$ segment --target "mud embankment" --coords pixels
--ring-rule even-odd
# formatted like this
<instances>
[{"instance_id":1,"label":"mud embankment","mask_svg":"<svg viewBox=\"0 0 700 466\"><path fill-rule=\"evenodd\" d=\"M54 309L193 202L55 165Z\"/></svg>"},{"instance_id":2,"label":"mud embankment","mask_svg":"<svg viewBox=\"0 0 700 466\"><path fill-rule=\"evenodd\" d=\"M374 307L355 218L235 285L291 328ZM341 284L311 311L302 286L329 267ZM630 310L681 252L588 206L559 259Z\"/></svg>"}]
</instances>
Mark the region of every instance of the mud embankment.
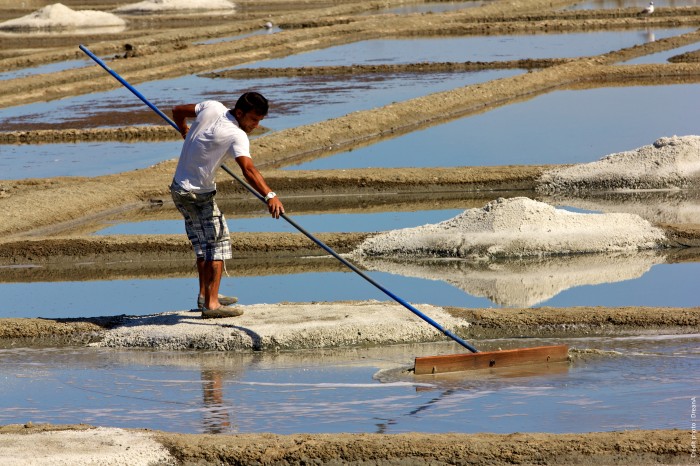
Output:
<instances>
[{"instance_id":1,"label":"mud embankment","mask_svg":"<svg viewBox=\"0 0 700 466\"><path fill-rule=\"evenodd\" d=\"M350 465L369 464L380 466L411 465L467 465L479 466L509 464L593 465L612 464L656 465L661 464L691 464L687 445L689 433L682 430L640 430L605 433L561 434L527 433L499 434L434 434L412 433L390 434L297 434L291 435L257 434L218 435L210 434L183 434L137 429L97 429L88 425L26 424L0 426L0 438L4 438L5 451L24 456L18 452L31 450L35 459L51 457L72 460L75 465L98 459L107 464L120 464L119 460L129 457L129 448L133 447L133 456L148 457L162 464L262 464L297 465L308 464L331 465L346 464Z\"/></svg>"}]
</instances>

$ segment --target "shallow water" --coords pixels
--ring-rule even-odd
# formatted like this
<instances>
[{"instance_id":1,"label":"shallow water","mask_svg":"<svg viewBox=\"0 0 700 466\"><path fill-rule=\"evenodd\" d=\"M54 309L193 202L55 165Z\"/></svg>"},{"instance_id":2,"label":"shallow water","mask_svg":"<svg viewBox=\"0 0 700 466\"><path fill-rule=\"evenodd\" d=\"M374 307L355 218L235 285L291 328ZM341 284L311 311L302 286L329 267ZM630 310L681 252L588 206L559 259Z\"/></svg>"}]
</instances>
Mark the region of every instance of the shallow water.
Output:
<instances>
[{"instance_id":1,"label":"shallow water","mask_svg":"<svg viewBox=\"0 0 700 466\"><path fill-rule=\"evenodd\" d=\"M683 54L683 53L696 51L700 48L700 44L695 43L689 45L670 50L665 51L640 57L624 62L624 64L662 64L669 63L668 59L677 55Z\"/></svg>"},{"instance_id":2,"label":"shallow water","mask_svg":"<svg viewBox=\"0 0 700 466\"><path fill-rule=\"evenodd\" d=\"M426 210L411 212L355 213L323 214L315 214L295 215L294 220L308 230L316 233L329 232L371 232L418 226L429 223L437 223L451 218L464 211L461 209L447 209L443 210ZM119 223L96 232L97 235L147 234L176 234L183 233L183 220L161 220L159 221L144 221L128 223ZM227 223L231 232L297 232L287 221L272 221L269 217L227 219Z\"/></svg>"},{"instance_id":3,"label":"shallow water","mask_svg":"<svg viewBox=\"0 0 700 466\"><path fill-rule=\"evenodd\" d=\"M660 137L698 134L696 122L700 116L700 84L622 87L553 92L484 113L463 118L309 162L284 167L288 169L331 169L381 167L427 167L517 165L577 163L587 163L613 153L631 150L650 144ZM153 143L93 143L38 145L0 145L0 164L4 179L66 175L79 176L115 173L142 167L179 156L179 141ZM354 105L369 108L369 96L358 88L343 96L339 102L329 99L304 115L289 115L272 118L264 124L279 127L311 118L323 118L323 112L334 117L349 112ZM375 95L382 94L387 101L408 98L403 92L420 93L426 91L417 84L410 89L374 88ZM662 113L652 113L657 108L669 109Z\"/></svg>"},{"instance_id":4,"label":"shallow water","mask_svg":"<svg viewBox=\"0 0 700 466\"><path fill-rule=\"evenodd\" d=\"M137 143L117 142L64 143L54 144L14 145L0 145L0 171L2 179L44 178L63 176L96 176L129 171L141 168L146 168L162 161L179 157L182 141Z\"/></svg>"},{"instance_id":5,"label":"shallow water","mask_svg":"<svg viewBox=\"0 0 700 466\"><path fill-rule=\"evenodd\" d=\"M2 72L0 74L0 80L13 79L39 74L51 73L61 71L89 66L95 63L88 59L83 60L72 60L46 64L34 67Z\"/></svg>"},{"instance_id":6,"label":"shallow water","mask_svg":"<svg viewBox=\"0 0 700 466\"><path fill-rule=\"evenodd\" d=\"M206 78L195 75L138 84L137 89L168 115L172 106L184 102L198 102L209 97L233 104L242 92L254 89L266 95L271 103L270 113L262 125L274 131L334 118L352 112L381 106L397 101L522 73L521 70L488 70L477 72L434 73L404 73L381 75L238 79ZM0 122L11 130L17 125L26 130L40 125L44 128L64 127L75 128L124 126L130 124L164 124L164 122L124 87L113 90L56 100L0 109Z\"/></svg>"},{"instance_id":7,"label":"shallow water","mask_svg":"<svg viewBox=\"0 0 700 466\"><path fill-rule=\"evenodd\" d=\"M435 127L439 135L440 147L431 146L430 166L493 165L517 163L570 163L594 160L615 150L628 150L653 141L656 137L673 134L693 134L692 117L697 111L695 86L649 86L637 93L624 88L601 89L592 91L558 92L459 121L469 121L469 127L452 130L454 123ZM462 86L514 75L521 70L502 70L470 73L400 74L385 76L346 77L335 79L312 77L237 80L211 79L192 76L140 84L137 89L167 113L174 104L211 98L231 100L245 90L256 89L267 95L272 103L271 112L263 125L274 131L312 123L354 112ZM259 62L255 66L311 66L315 64L398 63L415 61L486 60L599 53L645 41L638 31L602 33L426 39L360 42L272 61ZM0 164L4 179L61 176L96 176L145 167L179 155L172 142L135 144L111 143L0 146ZM125 89L53 101L0 109L0 123L6 130L57 127L77 127L120 126L132 124L164 124L161 120ZM382 143L353 151L351 165L342 154L295 168L346 168L353 166L427 166L417 139L425 141L425 130ZM674 108L662 118L648 118L648 108ZM663 29L656 32L657 38L683 33L688 29ZM563 154L560 146L573 138L573 149ZM466 57L464 50L479 50L480 57ZM543 138L541 127L557 126ZM533 144L541 145L537 151L522 151ZM587 50L592 46L605 48L597 51ZM469 140L468 152L464 150L464 140ZM507 130L511 137L500 137Z\"/></svg>"},{"instance_id":8,"label":"shallow water","mask_svg":"<svg viewBox=\"0 0 700 466\"><path fill-rule=\"evenodd\" d=\"M398 39L367 40L293 55L282 58L266 60L236 67L241 68L274 67L337 66L356 64L391 64L454 61L458 62L477 61L513 60L531 58L564 58L597 55L647 42L646 31L642 29L627 31L600 31L576 33L542 34L501 36L476 36L445 38ZM695 30L692 28L653 28L656 39L680 35Z\"/></svg>"},{"instance_id":9,"label":"shallow water","mask_svg":"<svg viewBox=\"0 0 700 466\"><path fill-rule=\"evenodd\" d=\"M396 262L368 261L365 265L373 268L366 273L394 294L411 303L474 308L489 307L651 306L692 307L697 305L697 277L700 272L700 262L673 262L661 253L652 251L630 255L612 254L525 260L479 264L468 261ZM162 267L168 274L159 278L156 271L145 278L129 278L128 273L106 274L99 264L76 264L67 271L60 265L34 264L24 270L14 266L0 268L0 292L3 296L0 317L35 317L58 318L148 314L195 308L197 281L193 261L174 265L163 260ZM273 264L258 267L265 272L252 272L242 258L227 261L228 276L222 278L221 293L240 297L240 304L357 300L392 301L389 297L356 274L338 265L335 259L307 258L294 260L297 266L305 265L314 272L275 272ZM363 265L359 260L349 259L357 265ZM130 268L139 265L130 261Z\"/></svg>"},{"instance_id":10,"label":"shallow water","mask_svg":"<svg viewBox=\"0 0 700 466\"><path fill-rule=\"evenodd\" d=\"M397 101L517 74L518 70L469 73L450 73L373 76L362 78L319 79L315 78L278 78L247 80L210 79L193 76L141 84L137 88L168 115L172 105L183 102L195 102L210 98L232 100L231 89L255 89L266 95L273 102L269 117L264 120L263 125L273 130L304 125ZM94 176L121 172L146 167L158 162L179 157L180 141L129 143L105 142L65 144L0 145L0 166L3 179L20 179L29 177L76 176ZM52 125L71 127L121 126L139 123L161 125L165 123L124 88L112 91L5 109L0 109L0 123L8 129Z\"/></svg>"},{"instance_id":11,"label":"shallow water","mask_svg":"<svg viewBox=\"0 0 700 466\"><path fill-rule=\"evenodd\" d=\"M427 38L363 41L290 56L286 58L262 61L241 67L269 67L401 63L483 60L488 61L528 58L549 58L593 55L646 42L645 31L626 31L528 35L449 38ZM309 100L310 94L293 100L297 105L308 100L308 107L313 107L327 99L342 100L344 86L350 86L349 81L369 89L386 80L383 76L352 77L340 79L331 79L329 85L324 85L328 78L310 77L302 78L234 80L210 79L188 76L175 79L139 84L138 89L157 105L167 108L183 101L197 101L205 97L230 99L246 90L257 88L270 97L273 105L266 123L281 114L302 113L289 104L288 94L294 96L303 86L317 92L317 97ZM120 113L130 113L135 109L141 109L146 116L150 111L142 108L143 104L124 89L82 96L0 110L0 123L7 125L19 118L26 125L38 119L50 123L69 122L82 114L97 115L114 111L118 107ZM388 80L419 80L418 85L426 85L422 80L439 81L446 79L445 74L438 73L431 77L406 75L396 76ZM688 28L651 29L657 39L681 34L693 30ZM483 72L462 74L483 76L488 80L505 75ZM296 122L273 127L279 129L306 123ZM399 93L392 96L395 100L405 100L406 96ZM392 89L402 89L407 85L394 83ZM372 108L392 101L373 102ZM330 89L334 89L332 95L325 95ZM159 120L155 117L145 122ZM304 108L303 114L311 110ZM353 97L360 96L359 90ZM376 99L378 94L369 98Z\"/></svg>"},{"instance_id":12,"label":"shallow water","mask_svg":"<svg viewBox=\"0 0 700 466\"><path fill-rule=\"evenodd\" d=\"M660 137L698 134L696 122L700 116L700 84L680 85L617 87L570 91L557 91L482 113L413 132L366 146L286 168L303 170L372 167L422 167L519 165L581 163L591 162L613 153L632 150L652 143ZM655 112L661 108L668 110L663 112Z\"/></svg>"},{"instance_id":13,"label":"shallow water","mask_svg":"<svg viewBox=\"0 0 700 466\"><path fill-rule=\"evenodd\" d=\"M485 351L497 345L505 348L570 343L574 348L598 349L609 353L577 356L573 362L523 370L498 371L491 374L461 373L418 377L402 372L413 365L413 357L459 352L454 343L275 354L248 354L76 348L20 348L0 349L3 382L0 386L0 424L49 422L62 424L81 423L129 428L143 428L192 433L304 433L497 432L581 432L632 429L688 429L692 398L700 381L700 335L623 338L594 338L566 341L545 340L479 342L475 345Z\"/></svg>"}]
</instances>

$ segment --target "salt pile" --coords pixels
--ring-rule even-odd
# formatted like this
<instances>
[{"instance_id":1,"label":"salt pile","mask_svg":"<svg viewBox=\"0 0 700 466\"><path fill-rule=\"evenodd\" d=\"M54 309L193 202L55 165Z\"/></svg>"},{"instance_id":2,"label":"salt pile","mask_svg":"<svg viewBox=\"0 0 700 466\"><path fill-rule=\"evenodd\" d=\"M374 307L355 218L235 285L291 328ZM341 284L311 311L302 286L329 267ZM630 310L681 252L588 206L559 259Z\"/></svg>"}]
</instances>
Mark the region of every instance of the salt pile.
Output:
<instances>
[{"instance_id":1,"label":"salt pile","mask_svg":"<svg viewBox=\"0 0 700 466\"><path fill-rule=\"evenodd\" d=\"M474 258L521 257L560 254L629 251L658 248L667 243L663 231L636 215L624 213L595 214L570 212L524 197L507 199L500 198L479 209L470 209L455 217L440 223L385 232L366 240L352 253L357 256L443 257L462 258Z\"/></svg>"},{"instance_id":2,"label":"salt pile","mask_svg":"<svg viewBox=\"0 0 700 466\"><path fill-rule=\"evenodd\" d=\"M235 4L227 0L145 0L140 2L123 6L113 10L118 13L131 13L154 12L186 10L235 10Z\"/></svg>"},{"instance_id":3,"label":"salt pile","mask_svg":"<svg viewBox=\"0 0 700 466\"><path fill-rule=\"evenodd\" d=\"M376 301L364 301L352 303L310 303L260 304L244 306L245 315L232 319L216 319L202 320L198 314L188 311L127 318L122 326L107 331L102 340L91 346L110 347L137 347L176 350L196 349L222 351L239 351L290 350L439 341L443 338L441 333L398 304ZM449 330L453 331L469 325L450 314L444 308L421 304L422 311L440 322Z\"/></svg>"},{"instance_id":4,"label":"salt pile","mask_svg":"<svg viewBox=\"0 0 700 466\"><path fill-rule=\"evenodd\" d=\"M56 3L42 8L28 15L0 23L0 29L9 30L34 29L86 28L125 26L126 22L114 14L110 13L92 10L86 10L76 11L71 9L60 3Z\"/></svg>"},{"instance_id":5,"label":"salt pile","mask_svg":"<svg viewBox=\"0 0 700 466\"><path fill-rule=\"evenodd\" d=\"M0 445L0 456L3 460L3 464L11 464L17 466L40 465L118 465L175 464L175 459L157 439L154 433L127 430L119 428L106 427L90 428L85 427L74 430L59 430L31 433L3 433Z\"/></svg>"},{"instance_id":6,"label":"salt pile","mask_svg":"<svg viewBox=\"0 0 700 466\"><path fill-rule=\"evenodd\" d=\"M571 192L599 190L671 189L689 188L700 180L700 136L675 136L660 138L653 143L634 150L609 155L595 162L554 169L546 172L540 178L537 192L550 193L566 191Z\"/></svg>"},{"instance_id":7,"label":"salt pile","mask_svg":"<svg viewBox=\"0 0 700 466\"><path fill-rule=\"evenodd\" d=\"M700 192L696 190L645 190L641 191L609 192L590 193L585 196L556 193L546 197L541 201L559 205L564 205L588 211L609 212L624 212L638 215L655 225L664 224L700 224Z\"/></svg>"}]
</instances>

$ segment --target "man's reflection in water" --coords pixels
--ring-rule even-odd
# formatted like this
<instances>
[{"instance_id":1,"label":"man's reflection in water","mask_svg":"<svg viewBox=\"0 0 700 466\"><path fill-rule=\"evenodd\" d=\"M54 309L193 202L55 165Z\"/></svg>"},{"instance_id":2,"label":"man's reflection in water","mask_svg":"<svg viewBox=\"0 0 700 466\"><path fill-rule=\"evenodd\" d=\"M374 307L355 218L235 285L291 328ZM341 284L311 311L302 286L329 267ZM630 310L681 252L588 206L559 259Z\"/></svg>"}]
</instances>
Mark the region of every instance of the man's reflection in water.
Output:
<instances>
[{"instance_id":1,"label":"man's reflection in water","mask_svg":"<svg viewBox=\"0 0 700 466\"><path fill-rule=\"evenodd\" d=\"M206 432L212 434L230 432L231 426L229 416L229 412L223 401L223 384L221 372L216 370L202 370L201 374L203 391L204 413L203 425Z\"/></svg>"}]
</instances>

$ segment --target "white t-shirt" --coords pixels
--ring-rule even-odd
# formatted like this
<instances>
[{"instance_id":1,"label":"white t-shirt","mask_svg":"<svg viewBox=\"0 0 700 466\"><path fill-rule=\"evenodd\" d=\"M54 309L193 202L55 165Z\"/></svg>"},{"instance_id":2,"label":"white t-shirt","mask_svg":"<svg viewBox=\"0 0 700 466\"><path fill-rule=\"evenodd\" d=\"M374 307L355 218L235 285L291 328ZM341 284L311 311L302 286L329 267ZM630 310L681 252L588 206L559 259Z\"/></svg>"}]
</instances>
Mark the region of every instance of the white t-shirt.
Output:
<instances>
[{"instance_id":1,"label":"white t-shirt","mask_svg":"<svg viewBox=\"0 0 700 466\"><path fill-rule=\"evenodd\" d=\"M195 106L196 118L190 127L182 148L179 160L174 177L174 181L187 190L198 193L212 192L216 189L215 174L227 153L233 157L250 157L250 145L248 136L239 126L234 116L229 113L227 107L219 102L210 100L199 103Z\"/></svg>"}]
</instances>

